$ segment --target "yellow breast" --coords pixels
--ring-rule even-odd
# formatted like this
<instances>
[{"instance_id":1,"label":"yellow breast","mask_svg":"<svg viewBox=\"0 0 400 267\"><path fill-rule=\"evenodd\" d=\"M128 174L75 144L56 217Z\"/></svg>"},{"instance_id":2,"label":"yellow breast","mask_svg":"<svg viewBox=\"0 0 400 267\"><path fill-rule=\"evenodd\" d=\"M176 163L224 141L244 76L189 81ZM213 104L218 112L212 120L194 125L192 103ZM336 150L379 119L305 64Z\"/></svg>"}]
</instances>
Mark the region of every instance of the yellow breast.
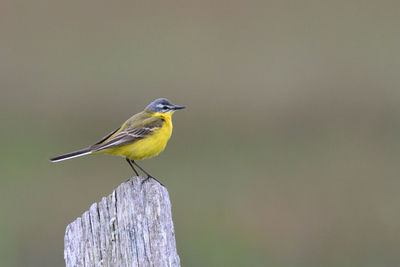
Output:
<instances>
[{"instance_id":1,"label":"yellow breast","mask_svg":"<svg viewBox=\"0 0 400 267\"><path fill-rule=\"evenodd\" d=\"M165 122L164 122L162 127L149 136L143 139L137 141L131 144L125 145L104 151L105 153L109 154L122 156L130 159L137 160L143 159L155 156L157 155L165 149L167 143L171 136L173 125L172 127L171 114L165 113L156 113L152 116L159 116L163 118Z\"/></svg>"}]
</instances>

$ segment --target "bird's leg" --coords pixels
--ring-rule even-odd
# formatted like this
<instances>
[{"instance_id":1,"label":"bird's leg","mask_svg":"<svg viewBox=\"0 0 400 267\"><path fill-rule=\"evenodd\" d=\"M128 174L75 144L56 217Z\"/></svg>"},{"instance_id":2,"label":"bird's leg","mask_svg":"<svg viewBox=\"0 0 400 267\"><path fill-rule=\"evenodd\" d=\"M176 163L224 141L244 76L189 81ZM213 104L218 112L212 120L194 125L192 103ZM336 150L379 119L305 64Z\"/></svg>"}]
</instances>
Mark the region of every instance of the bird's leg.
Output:
<instances>
[{"instance_id":1,"label":"bird's leg","mask_svg":"<svg viewBox=\"0 0 400 267\"><path fill-rule=\"evenodd\" d=\"M139 174L134 167L131 162L127 157L126 159L127 161L132 168L136 175L139 176Z\"/></svg>"},{"instance_id":2,"label":"bird's leg","mask_svg":"<svg viewBox=\"0 0 400 267\"><path fill-rule=\"evenodd\" d=\"M131 160L132 163L147 175L147 178L144 180L143 180L142 184L147 181L147 180L151 178L158 182L161 185L165 187L161 182L151 175L141 167L133 160Z\"/></svg>"}]
</instances>

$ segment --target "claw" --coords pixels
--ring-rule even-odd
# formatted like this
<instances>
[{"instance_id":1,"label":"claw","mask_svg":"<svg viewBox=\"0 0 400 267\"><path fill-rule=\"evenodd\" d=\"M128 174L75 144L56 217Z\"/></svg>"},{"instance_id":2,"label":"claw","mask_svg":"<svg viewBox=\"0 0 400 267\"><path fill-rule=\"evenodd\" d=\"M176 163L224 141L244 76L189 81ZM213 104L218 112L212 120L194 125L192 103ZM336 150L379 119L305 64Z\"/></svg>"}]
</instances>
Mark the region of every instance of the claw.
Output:
<instances>
[{"instance_id":1,"label":"claw","mask_svg":"<svg viewBox=\"0 0 400 267\"><path fill-rule=\"evenodd\" d=\"M153 179L157 182L162 186L165 187L165 185L164 185L158 180L154 177L149 175L147 178L142 181L142 186L144 182L145 183L147 180L152 179Z\"/></svg>"}]
</instances>

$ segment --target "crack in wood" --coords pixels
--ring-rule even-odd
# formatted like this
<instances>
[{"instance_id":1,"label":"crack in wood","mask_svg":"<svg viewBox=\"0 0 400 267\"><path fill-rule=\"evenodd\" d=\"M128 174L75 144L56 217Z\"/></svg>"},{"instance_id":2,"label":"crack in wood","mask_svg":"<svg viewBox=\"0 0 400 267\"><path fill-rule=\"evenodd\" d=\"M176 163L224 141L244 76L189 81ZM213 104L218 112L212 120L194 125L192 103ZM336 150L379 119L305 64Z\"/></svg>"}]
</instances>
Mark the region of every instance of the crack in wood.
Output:
<instances>
[{"instance_id":1,"label":"crack in wood","mask_svg":"<svg viewBox=\"0 0 400 267\"><path fill-rule=\"evenodd\" d=\"M180 260L176 250L175 234L172 221L170 200L166 188L151 180L143 184L144 177L134 177L123 183L107 197L102 198L99 203L95 203L79 218L67 226L64 241L65 245L64 254L66 266L92 266L96 267L103 266L168 266L173 267L180 266Z\"/></svg>"}]
</instances>

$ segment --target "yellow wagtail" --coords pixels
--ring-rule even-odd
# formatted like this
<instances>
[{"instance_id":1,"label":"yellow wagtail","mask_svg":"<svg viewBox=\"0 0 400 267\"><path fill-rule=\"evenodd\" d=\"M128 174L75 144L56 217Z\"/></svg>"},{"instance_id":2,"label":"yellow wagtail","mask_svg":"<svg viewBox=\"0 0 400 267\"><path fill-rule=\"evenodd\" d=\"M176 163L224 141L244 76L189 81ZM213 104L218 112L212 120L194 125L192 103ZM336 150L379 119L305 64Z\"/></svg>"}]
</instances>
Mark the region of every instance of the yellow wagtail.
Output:
<instances>
[{"instance_id":1,"label":"yellow wagtail","mask_svg":"<svg viewBox=\"0 0 400 267\"><path fill-rule=\"evenodd\" d=\"M123 125L112 132L93 145L89 147L76 151L58 156L50 159L52 162L56 162L89 154L110 154L125 157L127 161L132 168L136 175L139 175L133 164L147 175L147 180L151 177L162 185L162 183L152 176L135 162L139 160L155 156L162 152L171 136L173 127L171 118L174 111L185 108L184 106L175 105L165 98L160 98L155 100L146 107L145 110L132 116Z\"/></svg>"}]
</instances>

